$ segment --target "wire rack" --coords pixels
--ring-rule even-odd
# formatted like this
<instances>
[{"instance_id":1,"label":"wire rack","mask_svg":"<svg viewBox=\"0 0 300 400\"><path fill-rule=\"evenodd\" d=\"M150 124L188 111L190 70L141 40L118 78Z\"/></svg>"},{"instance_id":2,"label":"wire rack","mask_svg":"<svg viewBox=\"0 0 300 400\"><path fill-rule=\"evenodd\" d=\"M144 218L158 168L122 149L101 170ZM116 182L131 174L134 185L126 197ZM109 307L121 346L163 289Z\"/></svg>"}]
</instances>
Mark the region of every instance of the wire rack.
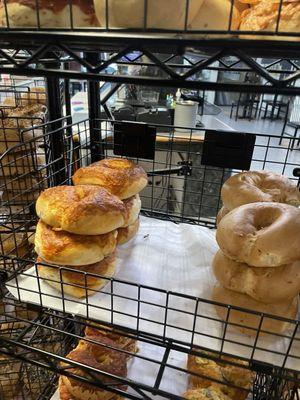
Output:
<instances>
[{"instance_id":1,"label":"wire rack","mask_svg":"<svg viewBox=\"0 0 300 400\"><path fill-rule=\"evenodd\" d=\"M15 323L19 322L27 325L26 334L15 336L1 337L1 345L0 352L21 361L27 366L31 365L40 370L47 370L79 381L83 384L90 384L90 390L100 388L133 399L149 399L158 394L161 398L181 399L190 376L209 379L216 384L225 382L212 378L209 371L201 373L190 372L187 368L187 355L201 357L205 361L214 361L226 367L238 367L241 372L252 371L251 377L252 384L246 389L238 384L227 382L229 388L239 389L246 395L248 391L257 399L298 399L297 388L299 381L298 373L269 366L235 356L229 356L222 348L219 352L209 351L202 347L135 330L124 330L114 327L119 339L129 341L137 344L120 349L116 343L108 344L100 337L96 338L98 325L90 320L75 319L69 315L42 310L39 320L29 321L24 318L15 318ZM68 351L75 347L80 339L82 345L95 345L100 351L113 349L119 355L127 358L127 375L101 371L88 365L85 361L80 362L67 358ZM86 327L93 328L93 338L82 338ZM101 328L104 334L110 333L111 325L103 324Z\"/></svg>"},{"instance_id":2,"label":"wire rack","mask_svg":"<svg viewBox=\"0 0 300 400\"><path fill-rule=\"evenodd\" d=\"M40 351L53 352L58 355L65 355L71 348L72 343L71 339L62 341L62 337L60 333L54 331L45 342L46 331L36 329L33 324L49 324L49 316L43 315L42 310L37 307L30 306L17 302L8 296L4 296L1 301L1 327L0 334L2 339L7 340L21 340L34 347L38 348ZM49 397L54 391L54 387L50 384L56 380L56 375L53 371L49 371L37 365L26 363L19 359L2 354L0 361L1 368L0 391L0 398L4 400L17 400L26 399L35 400ZM22 357L26 357L31 356L29 352L23 349L15 348L15 355ZM72 332L73 326L70 322L63 326L61 323L56 325L57 328L64 329ZM31 354L33 361L36 357Z\"/></svg>"},{"instance_id":3,"label":"wire rack","mask_svg":"<svg viewBox=\"0 0 300 400\"><path fill-rule=\"evenodd\" d=\"M28 9L24 8L23 13L28 14L28 18L18 18L18 10L12 7L10 0L4 0L1 9L1 21L3 30L49 30L53 29L71 31L83 30L94 31L115 31L128 32L132 31L143 32L182 33L211 35L215 34L236 35L243 34L252 35L273 36L278 35L284 37L296 38L300 36L298 30L286 29L284 23L286 6L283 0L279 0L277 4L272 6L269 11L273 14L271 28L262 30L244 29L239 30L240 20L240 13L236 10L246 7L233 0L220 11L220 6L214 5L214 11L220 14L222 22L212 24L206 14L209 10L210 3L202 5L202 15L194 0L185 0L168 4L168 14L158 17L157 13L163 8L161 4L145 0L135 2L135 13L131 13L131 20L121 15L130 13L130 6L122 5L117 8L113 0L106 0L102 2L96 2L96 12L99 11L96 18L93 0L88 0L84 4L66 0L62 18L55 18L56 11L54 6L48 6L48 14L44 14L45 5L38 1L27 4ZM79 9L86 14L85 18L78 17Z\"/></svg>"}]
</instances>

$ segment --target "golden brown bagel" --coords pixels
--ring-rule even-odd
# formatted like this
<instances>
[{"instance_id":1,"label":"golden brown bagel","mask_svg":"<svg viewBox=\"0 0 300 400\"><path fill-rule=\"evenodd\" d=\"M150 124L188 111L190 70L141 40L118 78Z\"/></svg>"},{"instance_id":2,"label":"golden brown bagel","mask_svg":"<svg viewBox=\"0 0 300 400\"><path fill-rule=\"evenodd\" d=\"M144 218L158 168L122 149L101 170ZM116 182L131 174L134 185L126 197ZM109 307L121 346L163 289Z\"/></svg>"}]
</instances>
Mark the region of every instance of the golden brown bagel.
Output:
<instances>
[{"instance_id":1,"label":"golden brown bagel","mask_svg":"<svg viewBox=\"0 0 300 400\"><path fill-rule=\"evenodd\" d=\"M104 279L91 275L85 275L85 273L99 275L110 278L110 277L114 276L116 264L116 251L98 263L80 266L70 266L71 270L66 270L67 266L66 265L62 271L59 266L48 266L40 264L38 266L38 272L40 277L51 286L59 291L73 296L77 298L87 297L85 295L93 295L108 283L109 283L109 279ZM45 263L42 259L38 257L37 262L40 263Z\"/></svg>"},{"instance_id":2,"label":"golden brown bagel","mask_svg":"<svg viewBox=\"0 0 300 400\"><path fill-rule=\"evenodd\" d=\"M36 104L41 104L46 105L46 99L45 88L41 87L34 87L29 91L21 95L21 102L22 106Z\"/></svg>"},{"instance_id":3,"label":"golden brown bagel","mask_svg":"<svg viewBox=\"0 0 300 400\"><path fill-rule=\"evenodd\" d=\"M106 10L106 2L102 0L94 0L96 14L101 26L106 26L106 11L108 11L109 18L108 23L108 28L143 28L145 23L147 29L174 29L181 30L185 28L186 6L186 0L171 0L168 2L164 2L160 0L148 0L147 7L147 20L144 22L144 2L139 0L128 0L124 1L120 0L112 0L108 2L108 10ZM189 0L189 7L188 22L193 20L203 0Z\"/></svg>"},{"instance_id":4,"label":"golden brown bagel","mask_svg":"<svg viewBox=\"0 0 300 400\"><path fill-rule=\"evenodd\" d=\"M106 234L89 236L85 235L77 235L62 231L56 231L40 220L37 225L35 236L35 250L38 255L47 262L59 265L66 265L79 266L93 264L101 261L115 250L116 245L117 231L113 231Z\"/></svg>"},{"instance_id":5,"label":"golden brown bagel","mask_svg":"<svg viewBox=\"0 0 300 400\"><path fill-rule=\"evenodd\" d=\"M291 263L300 259L300 248L299 244L300 230L300 209L286 204L276 203L250 203L237 208L233 210L223 218L218 226L216 237L219 246L224 254L231 259L256 267L277 267Z\"/></svg>"},{"instance_id":6,"label":"golden brown bagel","mask_svg":"<svg viewBox=\"0 0 300 400\"><path fill-rule=\"evenodd\" d=\"M223 217L229 213L229 211L224 205L219 211L217 215L216 221L218 226L218 224L219 224Z\"/></svg>"},{"instance_id":7,"label":"golden brown bagel","mask_svg":"<svg viewBox=\"0 0 300 400\"><path fill-rule=\"evenodd\" d=\"M35 166L35 162L34 162L32 154L22 151L25 148L21 147L16 149L18 152L4 154L3 156L0 156L0 166L1 164L0 173L0 177L6 176L7 177L13 177L19 175L23 175L32 173Z\"/></svg>"},{"instance_id":8,"label":"golden brown bagel","mask_svg":"<svg viewBox=\"0 0 300 400\"><path fill-rule=\"evenodd\" d=\"M221 362L215 361L209 358L190 355L189 354L187 366L188 371L199 375L200 376L193 375L189 375L189 387L207 388L211 386L214 386L224 394L233 400L244 400L248 395L253 379L253 375L250 370ZM240 364L246 367L247 363L230 357L223 356L222 359ZM229 383L239 388L235 388L227 385ZM212 353L206 352L207 355L213 355ZM213 379L220 382L220 383L213 381Z\"/></svg>"},{"instance_id":9,"label":"golden brown bagel","mask_svg":"<svg viewBox=\"0 0 300 400\"><path fill-rule=\"evenodd\" d=\"M92 326L86 326L85 331L85 336L91 336L95 337L99 336L101 342L101 337L106 337L114 341L118 347L127 351L131 353L135 353L138 351L137 344L136 340L131 338L127 336L122 335L121 331L111 328L105 327L100 324L93 323Z\"/></svg>"},{"instance_id":10,"label":"golden brown bagel","mask_svg":"<svg viewBox=\"0 0 300 400\"><path fill-rule=\"evenodd\" d=\"M89 0L63 0L52 2L44 0L39 0L39 21L37 17L36 6L36 0L6 0L7 11L10 28L19 27L29 27L38 28L38 21L42 28L71 28L71 12L69 6L71 3L72 7L72 11L73 27L93 27L98 25L94 10L93 1ZM0 26L7 26L6 14L4 5L1 2L0 11Z\"/></svg>"},{"instance_id":11,"label":"golden brown bagel","mask_svg":"<svg viewBox=\"0 0 300 400\"><path fill-rule=\"evenodd\" d=\"M227 257L219 250L216 254L213 261L213 271L219 283L226 288L237 292L246 294L258 301L265 303L275 303L296 297L300 291L300 260L293 263L275 268L254 268L244 263L240 263L232 260Z\"/></svg>"},{"instance_id":12,"label":"golden brown bagel","mask_svg":"<svg viewBox=\"0 0 300 400\"><path fill-rule=\"evenodd\" d=\"M137 219L138 219L141 208L141 202L140 197L138 194L134 196L124 200L123 202L126 210L126 215L124 224L122 228L128 227L130 225L134 224Z\"/></svg>"},{"instance_id":13,"label":"golden brown bagel","mask_svg":"<svg viewBox=\"0 0 300 400\"><path fill-rule=\"evenodd\" d=\"M280 9L280 15L278 29L278 33L298 33L297 36L264 35L250 35L244 34L239 37L250 39L259 39L263 40L267 39L274 40L290 40L299 41L300 25L300 2L284 1L281 8L280 7L280 1L261 0L259 3L248 9L243 12L241 18L240 31L261 31L276 32L278 18Z\"/></svg>"},{"instance_id":14,"label":"golden brown bagel","mask_svg":"<svg viewBox=\"0 0 300 400\"><path fill-rule=\"evenodd\" d=\"M210 386L206 388L197 387L199 388L190 389L183 394L183 398L187 399L188 400L233 400L225 394L215 385L211 385L212 386Z\"/></svg>"},{"instance_id":15,"label":"golden brown bagel","mask_svg":"<svg viewBox=\"0 0 300 400\"><path fill-rule=\"evenodd\" d=\"M233 175L223 185L221 192L221 197L224 205L229 211L241 205L256 202L274 202L285 203L297 206L300 205L300 190L289 179L281 175L267 171L250 171Z\"/></svg>"},{"instance_id":16,"label":"golden brown bagel","mask_svg":"<svg viewBox=\"0 0 300 400\"><path fill-rule=\"evenodd\" d=\"M231 309L230 314L227 321L232 324L238 324L242 326L229 325L227 329L233 328L238 330L245 334L255 336L259 327L261 320L261 313L268 314L280 317L294 320L296 317L298 308L297 297L291 300L269 304L259 302L244 294L238 293L224 288L220 286L216 286L213 290L212 300L221 303L225 304L225 306L215 306L217 313L222 320L227 320L228 310L227 305L243 308L246 310L252 310L257 312L260 314L251 314L249 312ZM296 327L294 325L285 321L272 318L264 317L261 327L262 330L272 333L281 333L288 329L292 329Z\"/></svg>"},{"instance_id":17,"label":"golden brown bagel","mask_svg":"<svg viewBox=\"0 0 300 400\"><path fill-rule=\"evenodd\" d=\"M110 232L124 225L125 217L127 218L127 211L122 201L117 197L113 195L105 189L100 187L87 185L81 185L79 186L58 186L47 189L41 193L36 203L36 213L44 222L54 228L81 235L98 235Z\"/></svg>"},{"instance_id":18,"label":"golden brown bagel","mask_svg":"<svg viewBox=\"0 0 300 400\"><path fill-rule=\"evenodd\" d=\"M240 20L240 14L235 4L232 7L231 1L227 0L204 0L195 18L190 23L188 28L191 30L226 30L224 31L233 30L237 30L239 26ZM214 36L208 34L207 37Z\"/></svg>"},{"instance_id":19,"label":"golden brown bagel","mask_svg":"<svg viewBox=\"0 0 300 400\"><path fill-rule=\"evenodd\" d=\"M13 223L13 224L9 221L3 221L0 226L1 232L0 236L1 246L1 253L4 255L8 255L26 243L26 233L21 229L21 225L17 223Z\"/></svg>"},{"instance_id":20,"label":"golden brown bagel","mask_svg":"<svg viewBox=\"0 0 300 400\"><path fill-rule=\"evenodd\" d=\"M125 377L127 373L126 356L124 353L118 351L119 347L113 341L108 338L101 337L101 342L97 336L96 337L91 336L80 341L76 349L70 352L67 357L72 360L111 374L120 377ZM91 399L96 400L101 399L108 400L112 398L114 394L97 387L84 382L79 381L72 378L68 378L63 376L62 379L69 393L76 399ZM98 379L105 384L106 383L112 384L117 383L109 377L99 374ZM68 370L80 376L88 376L86 372L78 368L74 367ZM92 340L99 343L91 343L86 340ZM118 388L123 389L125 388L119 385ZM111 349L103 346L109 346L113 348Z\"/></svg>"},{"instance_id":21,"label":"golden brown bagel","mask_svg":"<svg viewBox=\"0 0 300 400\"><path fill-rule=\"evenodd\" d=\"M125 228L119 228L118 230L118 234L117 241L118 245L121 245L126 243L132 239L135 236L139 229L139 225L140 225L139 219L137 219L134 223Z\"/></svg>"},{"instance_id":22,"label":"golden brown bagel","mask_svg":"<svg viewBox=\"0 0 300 400\"><path fill-rule=\"evenodd\" d=\"M73 176L73 183L76 185L97 185L105 188L121 199L127 199L137 194L146 187L148 181L147 176L143 168L126 159L118 158L114 158L110 159L105 159L98 162L94 163L87 167L80 168Z\"/></svg>"},{"instance_id":23,"label":"golden brown bagel","mask_svg":"<svg viewBox=\"0 0 300 400\"><path fill-rule=\"evenodd\" d=\"M58 400L74 400L74 399L71 395L67 389L67 388L63 381L62 377L60 377L59 380L59 393L60 399ZM114 396L109 399L112 400L121 400L124 398L116 395L112 395Z\"/></svg>"}]
</instances>

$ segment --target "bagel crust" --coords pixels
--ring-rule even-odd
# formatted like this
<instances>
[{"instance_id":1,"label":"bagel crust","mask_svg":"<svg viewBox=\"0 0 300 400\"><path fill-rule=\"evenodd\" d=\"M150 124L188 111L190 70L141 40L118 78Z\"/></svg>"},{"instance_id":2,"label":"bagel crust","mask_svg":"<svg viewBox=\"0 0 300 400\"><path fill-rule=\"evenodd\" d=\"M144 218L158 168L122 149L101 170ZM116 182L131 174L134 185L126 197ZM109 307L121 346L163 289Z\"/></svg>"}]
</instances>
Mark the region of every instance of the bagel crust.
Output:
<instances>
[{"instance_id":1,"label":"bagel crust","mask_svg":"<svg viewBox=\"0 0 300 400\"><path fill-rule=\"evenodd\" d=\"M127 218L127 211L121 200L103 188L92 186L59 186L47 189L40 195L36 203L36 211L38 216L47 224L54 228L81 235L98 235L110 232L124 225L125 217Z\"/></svg>"},{"instance_id":2,"label":"bagel crust","mask_svg":"<svg viewBox=\"0 0 300 400\"><path fill-rule=\"evenodd\" d=\"M181 30L185 28L186 6L186 0L170 0L168 3L161 0L148 0L147 9L147 21L144 20L145 12L144 8L145 6L143 1L137 0L111 0L107 3L103 0L94 0L96 14L101 26L106 26L106 12L108 11L109 20L107 25L111 28L143 28L146 22L146 28L157 29L174 29ZM192 21L196 15L203 1L204 0L189 0L189 7L188 22ZM106 4L108 4L108 10L106 10Z\"/></svg>"},{"instance_id":3,"label":"bagel crust","mask_svg":"<svg viewBox=\"0 0 300 400\"><path fill-rule=\"evenodd\" d=\"M61 271L59 266L49 266L41 264L38 265L38 269L39 277L44 278L44 281L59 291L73 296L79 298L94 294L108 283L110 279L99 278L102 276L110 278L110 277L114 276L116 265L116 251L98 263L74 267L70 266L70 271L67 266ZM40 263L45 263L42 259L38 257L37 262ZM98 277L94 275L101 275Z\"/></svg>"},{"instance_id":4,"label":"bagel crust","mask_svg":"<svg viewBox=\"0 0 300 400\"><path fill-rule=\"evenodd\" d=\"M233 210L223 218L218 226L216 235L216 239L223 253L228 257L234 260L256 267L277 267L295 262L300 259L300 248L299 244L300 230L300 209L286 204L276 203L252 203L244 205Z\"/></svg>"},{"instance_id":5,"label":"bagel crust","mask_svg":"<svg viewBox=\"0 0 300 400\"><path fill-rule=\"evenodd\" d=\"M126 358L127 360L126 354L119 351L120 347L112 340L106 337L90 336L84 339L79 341L77 348L69 353L67 357L72 360L111 374L121 377L125 377L127 373ZM114 396L114 394L87 383L63 376L62 379L69 393L76 399L80 398L85 399L103 399L107 400ZM106 383L112 385L113 383L117 384L119 382L111 380L112 378L98 374L98 378L102 383ZM79 368L73 367L69 371L82 376L88 376L88 373ZM91 340L99 343L91 343L86 340ZM117 386L124 390L124 386ZM111 349L103 346L109 346L113 348Z\"/></svg>"},{"instance_id":6,"label":"bagel crust","mask_svg":"<svg viewBox=\"0 0 300 400\"><path fill-rule=\"evenodd\" d=\"M124 224L121 228L125 228L135 223L139 216L139 215L141 208L141 202L140 197L137 193L137 195L123 201L126 211L126 215Z\"/></svg>"},{"instance_id":7,"label":"bagel crust","mask_svg":"<svg viewBox=\"0 0 300 400\"><path fill-rule=\"evenodd\" d=\"M117 241L118 245L121 245L126 243L132 239L137 233L139 229L140 223L138 218L134 223L130 225L125 228L119 228L118 230L118 234Z\"/></svg>"},{"instance_id":8,"label":"bagel crust","mask_svg":"<svg viewBox=\"0 0 300 400\"><path fill-rule=\"evenodd\" d=\"M216 254L213 261L213 271L219 283L224 287L231 290L249 295L251 298L264 303L275 303L296 297L300 291L300 260L293 263L275 268L253 268L246 264L237 262L232 260L227 257L219 250Z\"/></svg>"},{"instance_id":9,"label":"bagel crust","mask_svg":"<svg viewBox=\"0 0 300 400\"><path fill-rule=\"evenodd\" d=\"M207 388L212 385L219 389L223 394L234 400L243 400L248 396L253 377L252 372L248 369L222 363L209 358L192 355L188 355L188 360L187 367L188 371L197 374L198 376L189 374L189 387ZM247 362L240 360L236 360L230 357L223 356L222 359L226 359L228 361L237 362L247 368ZM225 383L230 383L238 387L237 388L229 386ZM214 354L209 352L204 352L207 355L213 356Z\"/></svg>"},{"instance_id":10,"label":"bagel crust","mask_svg":"<svg viewBox=\"0 0 300 400\"><path fill-rule=\"evenodd\" d=\"M117 238L117 231L113 231L106 234L89 236L85 235L77 235L62 231L56 231L40 220L37 224L35 238L35 251L42 259L51 264L79 266L93 264L101 261L115 250Z\"/></svg>"},{"instance_id":11,"label":"bagel crust","mask_svg":"<svg viewBox=\"0 0 300 400\"><path fill-rule=\"evenodd\" d=\"M255 337L261 321L261 314L254 314L244 311L231 309L229 316L228 316L228 304L233 306L251 310L261 313L268 314L280 317L294 320L296 318L298 307L297 297L286 301L269 304L259 302L246 295L229 290L220 286L216 286L213 290L212 300L226 305L223 307L217 305L215 306L218 316L223 320L227 320L227 315L228 317L228 322L232 324L237 324L242 326L229 325L234 329L241 331L241 332ZM261 330L267 331L271 333L281 333L288 329L292 329L295 328L294 324L285 321L272 318L264 317L261 328ZM266 333L260 333L261 336Z\"/></svg>"},{"instance_id":12,"label":"bagel crust","mask_svg":"<svg viewBox=\"0 0 300 400\"><path fill-rule=\"evenodd\" d=\"M291 205L300 206L300 190L295 186L291 180L281 175L272 172L264 171L250 171L248 172L244 172L231 176L224 184L221 191L221 197L224 205L229 211L244 204L259 202L273 202L286 203Z\"/></svg>"},{"instance_id":13,"label":"bagel crust","mask_svg":"<svg viewBox=\"0 0 300 400\"><path fill-rule=\"evenodd\" d=\"M223 217L229 213L229 211L224 205L219 211L217 215L216 221L217 223L218 226Z\"/></svg>"},{"instance_id":14,"label":"bagel crust","mask_svg":"<svg viewBox=\"0 0 300 400\"><path fill-rule=\"evenodd\" d=\"M110 159L104 159L98 162L94 163L87 167L82 167L76 171L73 177L73 183L76 185L94 185L103 187L110 191L113 194L124 200L136 195L145 188L148 182L147 176L143 168L126 159L118 158L114 158Z\"/></svg>"}]
</instances>

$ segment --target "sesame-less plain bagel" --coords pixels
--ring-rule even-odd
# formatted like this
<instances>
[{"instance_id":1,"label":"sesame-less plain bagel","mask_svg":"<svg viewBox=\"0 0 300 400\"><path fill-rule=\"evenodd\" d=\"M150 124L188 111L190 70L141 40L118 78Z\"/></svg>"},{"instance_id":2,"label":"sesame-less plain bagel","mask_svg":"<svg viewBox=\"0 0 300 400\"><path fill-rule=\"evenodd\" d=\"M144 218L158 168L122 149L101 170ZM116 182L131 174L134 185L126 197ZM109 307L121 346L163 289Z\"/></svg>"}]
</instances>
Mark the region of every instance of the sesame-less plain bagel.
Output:
<instances>
[{"instance_id":1,"label":"sesame-less plain bagel","mask_svg":"<svg viewBox=\"0 0 300 400\"><path fill-rule=\"evenodd\" d=\"M105 189L101 187L86 185L80 186L59 186L46 189L39 197L36 203L36 211L38 216L47 224L54 228L81 235L99 235L107 233L123 226L128 213L122 201Z\"/></svg>"},{"instance_id":2,"label":"sesame-less plain bagel","mask_svg":"<svg viewBox=\"0 0 300 400\"><path fill-rule=\"evenodd\" d=\"M227 257L219 250L216 254L213 261L213 268L214 274L220 284L226 288L237 292L246 294L258 301L265 303L274 303L296 297L300 291L300 260L290 264L274 268L270 267L264 268L258 268L252 267L247 264L234 261Z\"/></svg>"},{"instance_id":3,"label":"sesame-less plain bagel","mask_svg":"<svg viewBox=\"0 0 300 400\"><path fill-rule=\"evenodd\" d=\"M236 174L230 177L224 184L221 191L221 197L224 205L229 211L241 205L256 202L274 202L285 203L297 206L300 205L300 192L298 187L290 180L286 177L269 171L250 171Z\"/></svg>"},{"instance_id":4,"label":"sesame-less plain bagel","mask_svg":"<svg viewBox=\"0 0 300 400\"><path fill-rule=\"evenodd\" d=\"M75 185L94 185L103 187L122 200L127 199L138 194L141 190L145 188L148 182L147 176L143 168L129 160L121 158L113 158L109 159L104 159L94 163L86 167L82 167L76 171L72 178Z\"/></svg>"},{"instance_id":5,"label":"sesame-less plain bagel","mask_svg":"<svg viewBox=\"0 0 300 400\"><path fill-rule=\"evenodd\" d=\"M142 29L146 23L146 28L151 29L172 29L181 30L185 27L187 0L171 0L167 1L157 0L148 0L146 13L147 17L145 22L145 0L108 0L107 4L105 0L94 0L95 10L96 14L101 26L106 27L106 15L108 15L108 28L133 28ZM204 0L189 0L189 11L187 17L187 22L193 20L203 1ZM108 10L105 8L108 3Z\"/></svg>"},{"instance_id":6,"label":"sesame-less plain bagel","mask_svg":"<svg viewBox=\"0 0 300 400\"><path fill-rule=\"evenodd\" d=\"M192 22L188 26L189 30L208 30L217 31L219 30L224 31L233 30L237 30L240 22L240 14L238 10L235 5L232 6L231 0L204 0L200 8ZM207 37L214 37L214 35L209 35L208 33Z\"/></svg>"},{"instance_id":7,"label":"sesame-less plain bagel","mask_svg":"<svg viewBox=\"0 0 300 400\"><path fill-rule=\"evenodd\" d=\"M228 213L221 221L218 226L216 237L219 246L224 254L231 259L256 267L276 267L289 264L300 259L300 248L299 244L300 232L300 209L286 204L278 203L260 203L247 204L237 208Z\"/></svg>"},{"instance_id":8,"label":"sesame-less plain bagel","mask_svg":"<svg viewBox=\"0 0 300 400\"><path fill-rule=\"evenodd\" d=\"M298 307L298 301L297 297L276 303L267 304L253 300L250 296L232 291L222 287L223 286L216 286L213 290L212 300L225 305L223 306L215 305L215 308L218 315L222 320L227 321L233 325L228 325L226 329L233 329L252 336L256 336L258 328L261 325L261 330L273 333L281 333L288 329L295 329L295 324L284 320L284 318L292 320L296 318ZM261 323L261 313L268 314L276 317L280 317L283 319L279 319L268 317L264 317L262 324ZM228 316L228 305L230 305L242 309L231 309ZM247 310L253 310L255 313L248 312ZM266 334L262 332L261 334Z\"/></svg>"}]
</instances>

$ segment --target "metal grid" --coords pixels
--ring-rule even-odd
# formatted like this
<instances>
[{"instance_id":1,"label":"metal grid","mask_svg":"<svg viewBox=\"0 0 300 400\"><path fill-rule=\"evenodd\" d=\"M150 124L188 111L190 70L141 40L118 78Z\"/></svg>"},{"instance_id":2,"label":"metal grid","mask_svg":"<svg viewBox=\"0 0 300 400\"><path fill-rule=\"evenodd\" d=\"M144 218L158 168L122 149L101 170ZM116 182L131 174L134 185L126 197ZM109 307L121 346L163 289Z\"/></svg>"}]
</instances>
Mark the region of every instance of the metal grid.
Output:
<instances>
[{"instance_id":1,"label":"metal grid","mask_svg":"<svg viewBox=\"0 0 300 400\"><path fill-rule=\"evenodd\" d=\"M23 26L21 21L15 20L11 9L9 0L3 0L1 11L2 30L6 31L15 30L38 30L87 31L91 32L96 31L138 32L196 34L209 35L240 35L240 34L268 36L276 36L288 37L291 39L299 37L299 31L291 32L285 31L281 24L283 19L284 9L284 1L280 0L273 8L274 14L274 22L275 26L273 30L259 31L241 30L237 29L234 23L235 15L235 0L231 0L231 4L223 10L224 23L221 29L215 29L207 24L208 27L200 29L196 21L197 12L192 11L194 4L191 0L182 0L181 4L169 4L169 14L178 19L178 21L172 21L172 25L168 27L169 21L164 21L164 23L152 21L153 17L152 12L158 8L147 0L141 0L136 3L136 11L138 15L138 20L134 22L127 27L122 25L122 20L118 23L118 18L114 21L116 12L111 0L107 0L103 1L102 20L96 22L96 17L88 19L85 23L76 21L76 13L75 7L79 6L70 1L65 2L64 19L58 20L52 19L48 16L45 18L42 5L39 1L32 1L31 8L30 20L28 17ZM94 15L94 6L92 0L87 0L85 5L89 7L89 13ZM125 8L122 13L130 12L130 8ZM56 11L50 8L50 12ZM101 26L97 27L100 21ZM130 24L127 20L125 24Z\"/></svg>"},{"instance_id":2,"label":"metal grid","mask_svg":"<svg viewBox=\"0 0 300 400\"><path fill-rule=\"evenodd\" d=\"M62 341L62 335L58 332L53 332L45 342L45 335L48 333L42 329L38 330L34 324L48 324L49 316L42 315L42 310L39 308L19 303L7 296L1 300L1 328L0 333L1 339L5 341L16 340L25 341L27 344L39 349L40 351L53 352L63 355L71 348L71 339ZM4 400L18 399L19 400L23 399L36 400L44 398L48 398L54 392L54 388L50 383L56 380L56 376L52 371L48 371L36 365L25 363L16 357L11 358L1 352L0 364L1 368L0 389L0 398ZM19 348L14 348L15 355L26 357L30 357L34 360L35 356L24 350ZM57 328L69 330L71 333L73 328L71 322L62 324L56 324Z\"/></svg>"},{"instance_id":3,"label":"metal grid","mask_svg":"<svg viewBox=\"0 0 300 400\"><path fill-rule=\"evenodd\" d=\"M14 147L0 158L0 172L12 167L17 171L12 178L5 177L4 190L13 182L20 185L13 198L1 202L2 206L10 209L9 215L2 215L1 231L2 265L6 273L3 277L7 289L14 291L16 298L22 301L29 296L38 306L47 307L53 301L59 301L61 311L70 314L76 305L82 305L80 314L88 318L96 318L112 325L118 325L121 317L130 323L129 332L134 332L140 338L144 337L158 348L164 348L166 357L173 351L186 353L197 347L203 338L209 338L214 342L217 356L226 353L229 345L231 354L239 354L243 350L245 359L257 373L254 388L254 397L269 399L281 397L295 398L296 392L287 392L286 374L293 377L295 372L291 372L300 361L297 351L299 347L299 322L245 310L242 311L255 316L257 323L256 328L233 323L230 316L241 309L182 294L170 292L113 278L101 277L107 281L106 287L98 292L108 300L107 304L91 304L88 297L80 302L65 295L64 290L67 284L62 284L62 278L67 268L52 266L58 273L62 293L52 295L43 291L41 283L45 279L39 276L39 264L35 261L31 243L37 221L34 209L35 199L28 200L26 196L49 186L71 183L71 176L79 166L89 165L92 160L112 156L114 147L114 121L100 120L88 120L75 124L68 124L69 118L64 118L23 132L32 132L33 138ZM204 134L204 129L186 129L159 125L155 146L155 156L153 160L133 159L147 169L150 185L141 193L143 212L147 215L177 222L187 222L214 227L216 214L220 206L220 189L225 179L236 171L201 165ZM283 138L283 145L279 146L279 137L268 135L256 135L256 142L251 168L256 169L272 169L298 182L298 170L292 158L295 153L292 149L293 138ZM2 351L24 361L28 369L30 364L59 373L69 373L68 369L62 369L56 351L42 353L33 345L22 342L22 338L14 340L1 338ZM156 385L146 387L143 382L119 381L130 386L135 391L130 398L141 398L141 390L175 399L178 395L163 391L160 385L165 369L170 369L166 359L161 359L158 364L160 372L155 378ZM264 320L285 321L289 328L283 335L264 329ZM264 336L284 339L287 344L284 351L272 350L261 341ZM238 328L252 331L254 338L251 346L232 336L232 330ZM257 353L277 356L277 368L257 361ZM20 191L22 179L34 177L38 183ZM226 317L225 321L211 316L211 309L218 307ZM24 286L22 281L27 278L36 278L38 289ZM218 336L212 336L209 326L216 323L221 327ZM42 165L38 163L36 148L42 148L45 160ZM174 323L174 314L186 316L184 324ZM99 277L98 275L79 272L86 284L88 277ZM64 335L66 340L75 337L62 328L59 333ZM16 354L17 348L26 349L28 356ZM124 303L130 304L130 311L124 311ZM37 329L37 324L31 322L30 329ZM118 388L114 386L106 389L118 392ZM51 327L44 339L51 337ZM103 387L103 382L96 381L97 386ZM123 295L128 289L132 295ZM60 319L69 319L65 314ZM35 136L43 130L43 135ZM95 383L95 373L91 379ZM21 208L15 209L16 204Z\"/></svg>"},{"instance_id":4,"label":"metal grid","mask_svg":"<svg viewBox=\"0 0 300 400\"><path fill-rule=\"evenodd\" d=\"M164 337L152 335L148 333L129 329L122 330L113 327L118 334L119 338L137 342L138 353L134 350L135 346L131 348L120 349L117 344L108 344L102 340L101 336L90 338L82 337L86 327L100 327L90 320L80 320L64 314L43 311L40 321L30 321L26 334L17 338L9 337L1 337L1 345L0 352L11 356L24 362L24 365L33 365L38 368L54 372L69 378L74 378L82 383L90 385L90 390L100 388L131 399L149 399L156 395L166 398L175 399L182 399L185 383L183 383L181 393L177 393L167 381L180 379L182 383L192 375L204 379L208 379L215 384L221 383L226 385L230 388L245 390L242 386L212 378L210 371L190 374L187 368L186 362L188 355L194 355L200 357L204 360L211 360L227 367L239 367L241 372L249 370L253 372L253 381L249 391L256 399L297 399L297 386L299 382L299 374L291 371L283 370L235 356L229 356L223 348L218 351L208 351L204 348ZM86 361L79 362L73 361L66 357L69 349L77 344L79 340L86 345L96 345L99 351L112 350L128 358L128 375L119 375L115 372L101 371L89 365ZM60 337L60 346L46 349L41 345L42 341L47 342ZM137 377L131 376L130 365L139 364L139 370L145 372ZM110 333L110 324L101 325L102 333ZM151 378L147 374L147 370L152 372Z\"/></svg>"},{"instance_id":5,"label":"metal grid","mask_svg":"<svg viewBox=\"0 0 300 400\"><path fill-rule=\"evenodd\" d=\"M276 53L276 46L260 46L252 41L244 43L222 40L212 42L175 40L169 43L162 39L142 40L134 37L128 38L97 38L92 49L88 50L91 44L85 42L74 44L67 38L58 38L51 35L47 38L34 38L34 48L31 40L22 42L29 39L26 35L14 39L0 54L0 72L7 73L32 76L38 75L48 77L56 76L62 78L103 81L121 84L147 85L161 87L183 88L204 90L219 90L235 92L266 93L273 93L291 95L299 95L299 52L286 49ZM234 72L244 77L247 73L257 76L256 82L239 81L227 83L226 79L220 78L217 82L207 81L203 76L208 73L217 71L221 73L228 72ZM94 51L98 56L91 59L88 54L81 53L84 46L87 51ZM26 51L20 52L12 49L22 46ZM118 65L116 70L107 67ZM151 74L152 70L156 71L155 75Z\"/></svg>"}]
</instances>

